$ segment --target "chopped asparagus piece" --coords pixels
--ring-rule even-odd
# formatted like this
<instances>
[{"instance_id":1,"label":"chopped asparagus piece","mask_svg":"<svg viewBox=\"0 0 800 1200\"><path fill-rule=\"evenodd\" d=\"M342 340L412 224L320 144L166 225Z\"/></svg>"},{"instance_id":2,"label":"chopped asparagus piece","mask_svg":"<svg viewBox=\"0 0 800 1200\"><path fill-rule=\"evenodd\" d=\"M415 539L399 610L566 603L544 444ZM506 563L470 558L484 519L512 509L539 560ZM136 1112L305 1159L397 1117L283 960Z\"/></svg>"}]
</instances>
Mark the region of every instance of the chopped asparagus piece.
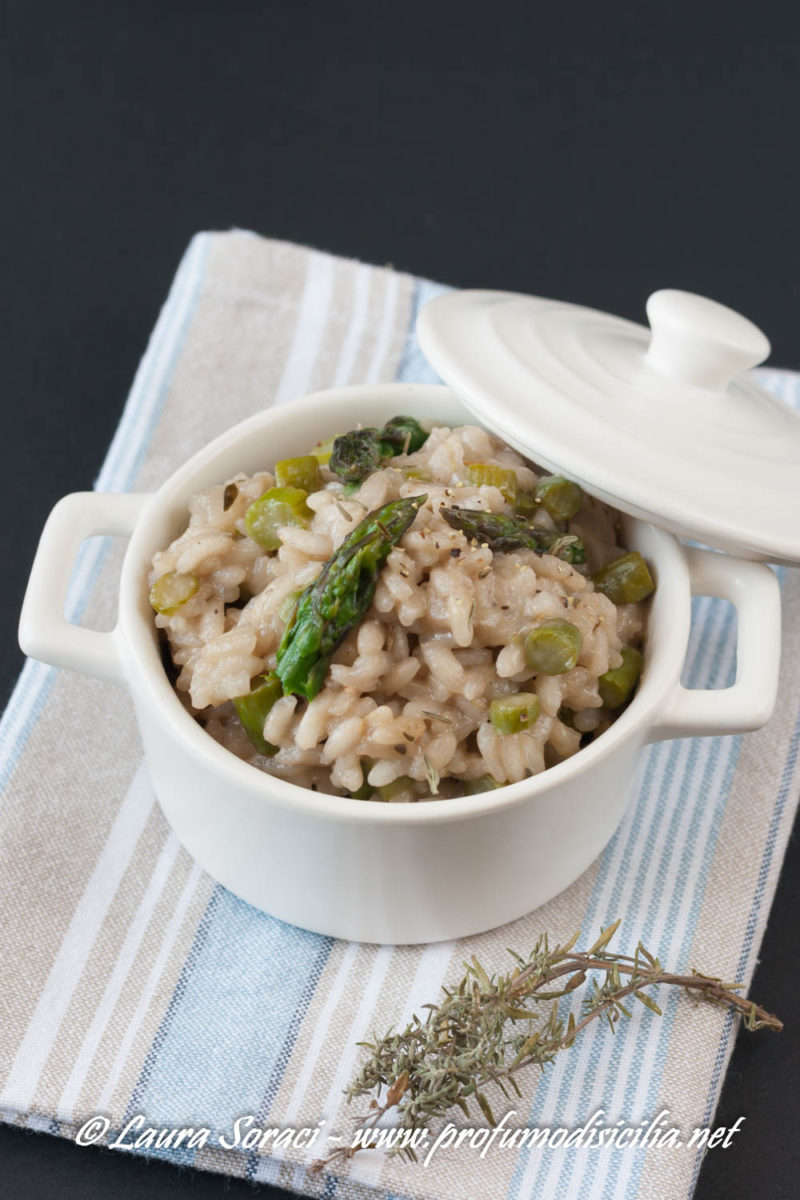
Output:
<instances>
[{"instance_id":1,"label":"chopped asparagus piece","mask_svg":"<svg viewBox=\"0 0 800 1200\"><path fill-rule=\"evenodd\" d=\"M365 781L358 789L349 793L351 799L365 800L371 798L373 795L375 790Z\"/></svg>"},{"instance_id":2,"label":"chopped asparagus piece","mask_svg":"<svg viewBox=\"0 0 800 1200\"><path fill-rule=\"evenodd\" d=\"M311 455L316 459L319 465L323 466L328 465L332 452L334 443L338 435L333 435L325 440L315 444L311 451Z\"/></svg>"},{"instance_id":3,"label":"chopped asparagus piece","mask_svg":"<svg viewBox=\"0 0 800 1200\"><path fill-rule=\"evenodd\" d=\"M498 488L506 501L513 505L516 499L518 490L518 483L515 471L491 464L479 463L466 464L466 473L467 481L474 486L492 486Z\"/></svg>"},{"instance_id":4,"label":"chopped asparagus piece","mask_svg":"<svg viewBox=\"0 0 800 1200\"><path fill-rule=\"evenodd\" d=\"M593 578L596 588L616 604L636 603L645 599L653 592L655 585L646 562L638 552L630 552L612 561L595 574Z\"/></svg>"},{"instance_id":5,"label":"chopped asparagus piece","mask_svg":"<svg viewBox=\"0 0 800 1200\"><path fill-rule=\"evenodd\" d=\"M273 757L277 752L278 748L265 740L263 733L265 721L274 704L283 694L281 684L275 672L270 671L259 677L260 681L246 696L234 698L233 702L243 728L251 743L258 752L267 757Z\"/></svg>"},{"instance_id":6,"label":"chopped asparagus piece","mask_svg":"<svg viewBox=\"0 0 800 1200\"><path fill-rule=\"evenodd\" d=\"M388 784L378 787L375 791L380 800L386 802L393 802L416 799L417 795L414 780L407 776L401 776Z\"/></svg>"},{"instance_id":7,"label":"chopped asparagus piece","mask_svg":"<svg viewBox=\"0 0 800 1200\"><path fill-rule=\"evenodd\" d=\"M541 503L554 520L570 520L577 514L583 504L583 493L581 488L578 484L563 477L563 476L544 476L538 483L535 495L537 501Z\"/></svg>"},{"instance_id":8,"label":"chopped asparagus piece","mask_svg":"<svg viewBox=\"0 0 800 1200\"><path fill-rule=\"evenodd\" d=\"M533 693L522 693L501 697L492 701L489 708L490 721L497 732L502 735L517 733L529 729L538 719L540 708L538 697Z\"/></svg>"},{"instance_id":9,"label":"chopped asparagus piece","mask_svg":"<svg viewBox=\"0 0 800 1200\"><path fill-rule=\"evenodd\" d=\"M495 790L503 786L494 779L493 776L487 774L476 779L465 781L463 785L463 795L475 795L484 793L488 791Z\"/></svg>"},{"instance_id":10,"label":"chopped asparagus piece","mask_svg":"<svg viewBox=\"0 0 800 1200\"><path fill-rule=\"evenodd\" d=\"M164 615L171 615L191 598L198 589L199 581L196 575L172 571L163 575L154 582L149 593L149 602L157 613Z\"/></svg>"},{"instance_id":11,"label":"chopped asparagus piece","mask_svg":"<svg viewBox=\"0 0 800 1200\"><path fill-rule=\"evenodd\" d=\"M270 488L260 498L250 505L245 515L245 525L249 537L267 551L278 550L281 544L277 531L284 526L295 526L307 529L314 515L306 504L307 494L306 490L293 487L286 486Z\"/></svg>"},{"instance_id":12,"label":"chopped asparagus piece","mask_svg":"<svg viewBox=\"0 0 800 1200\"><path fill-rule=\"evenodd\" d=\"M514 505L515 509L515 514L519 517L530 519L541 506L534 492L520 490L517 494Z\"/></svg>"},{"instance_id":13,"label":"chopped asparagus piece","mask_svg":"<svg viewBox=\"0 0 800 1200\"><path fill-rule=\"evenodd\" d=\"M598 682L598 690L604 706L611 709L619 708L629 700L641 675L643 663L643 657L640 651L627 645L622 650L622 664L616 668L611 669L601 676Z\"/></svg>"},{"instance_id":14,"label":"chopped asparagus piece","mask_svg":"<svg viewBox=\"0 0 800 1200\"><path fill-rule=\"evenodd\" d=\"M543 620L525 635L523 649L526 661L530 667L540 674L555 676L573 670L577 663L582 644L582 636L577 626L570 622L561 619Z\"/></svg>"},{"instance_id":15,"label":"chopped asparagus piece","mask_svg":"<svg viewBox=\"0 0 800 1200\"><path fill-rule=\"evenodd\" d=\"M360 764L362 769L362 784L358 789L349 793L351 798L362 800L371 798L376 790L367 782L368 774L373 764L371 760L367 759L362 759Z\"/></svg>"},{"instance_id":16,"label":"chopped asparagus piece","mask_svg":"<svg viewBox=\"0 0 800 1200\"><path fill-rule=\"evenodd\" d=\"M279 461L275 467L276 485L283 487L287 486L301 489L308 493L317 491L321 485L318 459L313 455L306 455Z\"/></svg>"}]
</instances>

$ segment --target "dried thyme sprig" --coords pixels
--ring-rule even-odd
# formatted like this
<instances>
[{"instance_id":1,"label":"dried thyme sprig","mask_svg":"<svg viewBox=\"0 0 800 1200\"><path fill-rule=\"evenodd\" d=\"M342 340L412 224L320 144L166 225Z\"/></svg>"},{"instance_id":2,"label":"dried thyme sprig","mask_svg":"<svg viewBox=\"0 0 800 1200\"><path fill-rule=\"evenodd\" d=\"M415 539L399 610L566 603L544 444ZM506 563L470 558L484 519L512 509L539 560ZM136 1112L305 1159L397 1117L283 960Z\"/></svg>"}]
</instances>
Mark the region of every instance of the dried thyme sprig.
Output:
<instances>
[{"instance_id":1,"label":"dried thyme sprig","mask_svg":"<svg viewBox=\"0 0 800 1200\"><path fill-rule=\"evenodd\" d=\"M696 999L733 1009L743 1016L746 1030L784 1028L780 1019L736 993L743 985L693 971L690 975L671 974L639 943L633 956L610 952L608 947L620 921L606 928L587 951L574 951L579 932L566 943L551 949L544 934L526 959L510 950L516 964L508 973L489 976L474 956L465 966L465 974L455 989L443 988L444 998L439 1004L427 1004L428 1014L423 1020L415 1016L403 1032L389 1031L383 1038L362 1043L369 1055L347 1092L348 1100L372 1095L365 1127L373 1129L385 1114L395 1108L397 1126L411 1130L424 1128L457 1105L469 1118L468 1100L473 1098L489 1124L497 1124L483 1088L492 1082L509 1098L509 1087L521 1097L516 1074L534 1064L544 1069L596 1017L606 1017L613 1032L620 1017L632 1015L624 1002L632 997L660 1016L662 1011L644 989L665 985L679 986ZM559 1014L559 1000L589 981L589 972L601 973L602 983L594 974L583 1007L585 1016L577 1023L572 1012L566 1022ZM319 1168L337 1158L349 1158L365 1145L343 1146L315 1165ZM394 1151L415 1160L414 1149L407 1145Z\"/></svg>"}]
</instances>

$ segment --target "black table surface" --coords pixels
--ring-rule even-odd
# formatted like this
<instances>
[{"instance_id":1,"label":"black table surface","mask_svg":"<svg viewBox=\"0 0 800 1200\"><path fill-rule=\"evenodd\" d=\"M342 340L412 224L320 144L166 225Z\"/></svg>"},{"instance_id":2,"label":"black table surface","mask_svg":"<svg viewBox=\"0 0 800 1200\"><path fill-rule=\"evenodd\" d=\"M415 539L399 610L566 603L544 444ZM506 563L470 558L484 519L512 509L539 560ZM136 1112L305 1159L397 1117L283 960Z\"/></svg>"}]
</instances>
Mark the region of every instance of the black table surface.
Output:
<instances>
[{"instance_id":1,"label":"black table surface","mask_svg":"<svg viewBox=\"0 0 800 1200\"><path fill-rule=\"evenodd\" d=\"M784 24L783 5L698 5L686 20L674 6L540 5L328 4L296 0L257 4L9 3L5 53L3 240L4 265L2 490L0 687L6 700L22 662L14 634L27 572L45 515L63 493L92 487L135 369L183 249L196 229L244 227L462 285L529 291L608 309L641 321L646 294L663 285L699 291L745 312L771 335L774 365L800 368L800 265L797 254L798 24ZM747 1118L731 1149L709 1153L695 1194L702 1200L797 1196L800 1051L796 933L800 896L800 845L792 839L751 992L788 1022L783 1035L739 1036L716 1119L720 1125ZM2 1126L0 1130L0 1193L4 1198L251 1196L251 1186Z\"/></svg>"}]
</instances>

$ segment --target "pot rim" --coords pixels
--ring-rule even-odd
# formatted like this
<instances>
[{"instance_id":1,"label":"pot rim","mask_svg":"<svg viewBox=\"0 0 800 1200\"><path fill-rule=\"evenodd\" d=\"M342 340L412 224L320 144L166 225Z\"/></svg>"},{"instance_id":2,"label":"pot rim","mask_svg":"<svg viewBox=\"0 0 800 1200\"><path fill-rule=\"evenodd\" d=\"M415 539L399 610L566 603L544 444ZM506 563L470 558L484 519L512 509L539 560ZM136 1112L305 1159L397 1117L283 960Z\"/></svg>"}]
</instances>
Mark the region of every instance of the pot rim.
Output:
<instances>
[{"instance_id":1,"label":"pot rim","mask_svg":"<svg viewBox=\"0 0 800 1200\"><path fill-rule=\"evenodd\" d=\"M119 618L116 633L127 679L137 707L147 702L155 708L158 719L170 726L177 749L200 761L218 777L276 807L323 820L408 827L488 816L534 800L611 755L626 739L644 738L679 678L689 638L691 593L687 563L676 537L636 518L624 517L628 543L643 541L654 566L658 585L648 615L648 647L641 684L629 706L598 739L569 758L532 777L484 793L413 803L364 802L312 790L263 771L238 757L205 732L184 707L163 669L145 583L155 528L179 508L185 512L185 497L214 481L213 468L216 460L287 417L298 421L311 416L315 436L322 439L335 431L337 411L348 401L379 408L389 401L412 403L418 412L428 416L444 403L464 409L464 423L478 423L454 391L444 385L383 383L353 385L312 393L285 406L267 408L225 431L194 454L155 491L138 519L126 552L120 577Z\"/></svg>"}]
</instances>

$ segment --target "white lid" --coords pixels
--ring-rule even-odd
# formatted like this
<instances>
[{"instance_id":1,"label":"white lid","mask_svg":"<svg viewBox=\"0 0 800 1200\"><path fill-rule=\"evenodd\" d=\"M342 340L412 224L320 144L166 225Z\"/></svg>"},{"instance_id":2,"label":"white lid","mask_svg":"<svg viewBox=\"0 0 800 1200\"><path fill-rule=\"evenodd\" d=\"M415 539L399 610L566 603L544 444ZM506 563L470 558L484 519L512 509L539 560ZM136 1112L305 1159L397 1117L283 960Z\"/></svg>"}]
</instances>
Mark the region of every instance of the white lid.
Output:
<instances>
[{"instance_id":1,"label":"white lid","mask_svg":"<svg viewBox=\"0 0 800 1200\"><path fill-rule=\"evenodd\" d=\"M575 305L505 292L463 291L438 296L423 309L416 326L422 348L433 367L485 424L536 462L579 481L588 491L625 511L674 532L742 556L790 564L800 563L800 415L741 373L769 356L770 342L754 324L730 309L692 293L663 289L646 302L651 330L615 316Z\"/></svg>"}]
</instances>

